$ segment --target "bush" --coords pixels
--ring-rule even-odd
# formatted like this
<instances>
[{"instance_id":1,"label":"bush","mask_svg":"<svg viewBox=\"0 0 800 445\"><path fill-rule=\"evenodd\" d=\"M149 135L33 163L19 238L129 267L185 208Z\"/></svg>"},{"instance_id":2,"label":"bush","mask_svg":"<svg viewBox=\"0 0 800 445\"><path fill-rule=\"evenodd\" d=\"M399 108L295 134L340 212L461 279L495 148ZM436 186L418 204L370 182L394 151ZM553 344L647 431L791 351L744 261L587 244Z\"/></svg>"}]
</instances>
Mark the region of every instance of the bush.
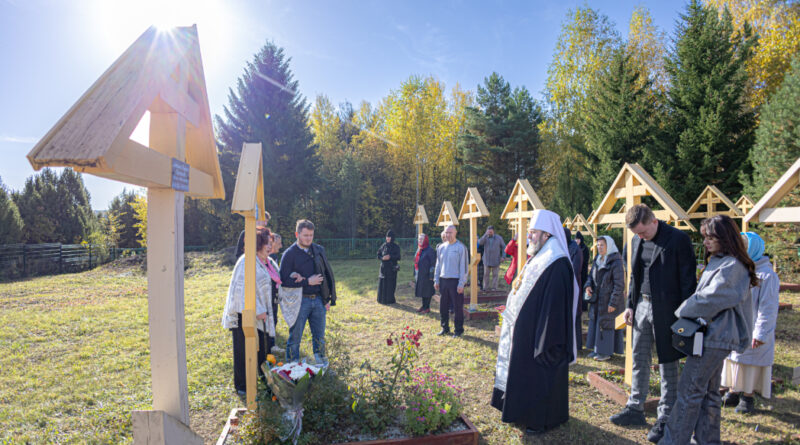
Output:
<instances>
[{"instance_id":1,"label":"bush","mask_svg":"<svg viewBox=\"0 0 800 445\"><path fill-rule=\"evenodd\" d=\"M441 429L453 423L460 414L462 407L460 400L462 389L453 384L452 378L442 373L437 372L427 365L416 369L413 374L412 382L407 391L406 404L403 408L405 413L405 429L409 434L420 435L428 434Z\"/></svg>"}]
</instances>

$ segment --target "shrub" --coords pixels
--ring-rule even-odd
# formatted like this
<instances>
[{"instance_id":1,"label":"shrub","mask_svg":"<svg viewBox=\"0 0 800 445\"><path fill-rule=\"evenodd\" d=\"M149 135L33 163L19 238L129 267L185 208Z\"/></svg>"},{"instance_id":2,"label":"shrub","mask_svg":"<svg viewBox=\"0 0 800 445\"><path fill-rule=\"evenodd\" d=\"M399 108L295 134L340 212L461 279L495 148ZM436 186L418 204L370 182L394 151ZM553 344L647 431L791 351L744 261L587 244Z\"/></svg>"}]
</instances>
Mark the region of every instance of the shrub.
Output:
<instances>
[{"instance_id":1,"label":"shrub","mask_svg":"<svg viewBox=\"0 0 800 445\"><path fill-rule=\"evenodd\" d=\"M415 435L424 435L441 429L449 425L460 415L462 407L460 396L463 390L454 384L452 378L442 373L437 372L427 365L414 370L411 384L406 395L406 403L403 408L405 413L405 430L409 433Z\"/></svg>"}]
</instances>

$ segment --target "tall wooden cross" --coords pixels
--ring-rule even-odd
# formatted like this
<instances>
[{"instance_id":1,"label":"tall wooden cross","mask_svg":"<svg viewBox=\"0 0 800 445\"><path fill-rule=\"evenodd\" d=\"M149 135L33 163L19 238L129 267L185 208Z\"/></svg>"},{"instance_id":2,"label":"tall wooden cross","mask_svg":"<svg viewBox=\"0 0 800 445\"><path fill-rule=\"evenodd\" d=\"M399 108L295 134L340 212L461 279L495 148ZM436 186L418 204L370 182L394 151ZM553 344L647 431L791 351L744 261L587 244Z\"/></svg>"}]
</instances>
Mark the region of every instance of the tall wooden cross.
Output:
<instances>
[{"instance_id":1,"label":"tall wooden cross","mask_svg":"<svg viewBox=\"0 0 800 445\"><path fill-rule=\"evenodd\" d=\"M755 205L753 201L746 195L742 195L737 201L734 205L741 211L742 215L746 215ZM744 216L742 216L742 231L744 232L748 231L748 222L744 220Z\"/></svg>"},{"instance_id":2,"label":"tall wooden cross","mask_svg":"<svg viewBox=\"0 0 800 445\"><path fill-rule=\"evenodd\" d=\"M258 332L256 326L256 221L265 220L265 208L262 157L262 143L244 143L239 164L231 207L232 211L245 217L245 304L242 313L242 327L245 338L246 396L248 410L256 410L257 373Z\"/></svg>"},{"instance_id":3,"label":"tall wooden cross","mask_svg":"<svg viewBox=\"0 0 800 445\"><path fill-rule=\"evenodd\" d=\"M184 196L221 199L225 197L213 132L196 26L159 31L152 27L143 33L106 71L38 143L27 156L35 171L48 166L71 167L75 170L148 188L147 249L148 302L153 411L133 411L133 430L135 443L203 443L203 438L190 431L186 355L184 302ZM146 111L150 111L149 147L132 141L130 137Z\"/></svg>"},{"instance_id":4,"label":"tall wooden cross","mask_svg":"<svg viewBox=\"0 0 800 445\"><path fill-rule=\"evenodd\" d=\"M795 223L800 222L800 207L777 207L781 200L800 184L800 157L790 167L744 217L744 223Z\"/></svg>"},{"instance_id":5,"label":"tall wooden cross","mask_svg":"<svg viewBox=\"0 0 800 445\"><path fill-rule=\"evenodd\" d=\"M526 253L527 249L526 241L527 233L527 223L533 215L533 210L545 208L527 179L518 179L507 202L501 215L501 219L510 219L516 221L517 245L517 259L518 263L516 273L518 277L520 273L527 257Z\"/></svg>"},{"instance_id":6,"label":"tall wooden cross","mask_svg":"<svg viewBox=\"0 0 800 445\"><path fill-rule=\"evenodd\" d=\"M451 225L459 226L457 213L456 213L452 204L450 201L444 201L436 222L436 226L445 228Z\"/></svg>"},{"instance_id":7,"label":"tall wooden cross","mask_svg":"<svg viewBox=\"0 0 800 445\"><path fill-rule=\"evenodd\" d=\"M567 228L571 230L571 228L573 221L570 217L566 217L562 223L563 227Z\"/></svg>"},{"instance_id":8,"label":"tall wooden cross","mask_svg":"<svg viewBox=\"0 0 800 445\"><path fill-rule=\"evenodd\" d=\"M625 213L611 213L617 201L623 198L625 207L629 209L641 202L643 196L652 196L662 206L664 210L653 210L656 217L662 220L685 220L689 217L682 209L644 169L637 164L625 163L600 204L588 222L592 224L614 224L624 226L624 235L625 245L630 246L634 235L632 231L625 226ZM626 326L626 341L625 382L631 385L633 360L632 345L632 329L624 324L624 317L622 313L616 320L617 329ZM627 266L625 288L627 289L631 278L632 249L628 247L626 262Z\"/></svg>"},{"instance_id":9,"label":"tall wooden cross","mask_svg":"<svg viewBox=\"0 0 800 445\"><path fill-rule=\"evenodd\" d=\"M417 207L414 218L414 223L417 227L417 236L423 233L423 225L429 223L429 222L424 206L420 204Z\"/></svg>"},{"instance_id":10,"label":"tall wooden cross","mask_svg":"<svg viewBox=\"0 0 800 445\"><path fill-rule=\"evenodd\" d=\"M470 256L471 260L469 265L470 285L470 301L469 312L477 311L478 293L479 289L478 282L478 264L480 257L477 251L477 219L483 217L488 217L490 214L476 187L470 187L467 191L457 219L468 219L470 226Z\"/></svg>"},{"instance_id":11,"label":"tall wooden cross","mask_svg":"<svg viewBox=\"0 0 800 445\"><path fill-rule=\"evenodd\" d=\"M709 218L718 215L726 215L732 218L742 218L745 216L733 201L732 201L716 187L712 185L707 186L687 211L691 219Z\"/></svg>"}]
</instances>

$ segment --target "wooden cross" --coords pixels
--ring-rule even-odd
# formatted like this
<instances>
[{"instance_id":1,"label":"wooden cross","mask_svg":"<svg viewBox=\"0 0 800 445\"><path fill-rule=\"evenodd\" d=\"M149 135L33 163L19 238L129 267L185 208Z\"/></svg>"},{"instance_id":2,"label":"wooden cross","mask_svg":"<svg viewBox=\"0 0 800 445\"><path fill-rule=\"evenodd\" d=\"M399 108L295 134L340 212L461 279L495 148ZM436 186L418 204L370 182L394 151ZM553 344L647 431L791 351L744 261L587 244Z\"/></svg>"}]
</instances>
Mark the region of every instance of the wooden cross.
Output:
<instances>
[{"instance_id":1,"label":"wooden cross","mask_svg":"<svg viewBox=\"0 0 800 445\"><path fill-rule=\"evenodd\" d=\"M568 217L566 217L562 223L563 227L570 229L572 225L572 219Z\"/></svg>"},{"instance_id":2,"label":"wooden cross","mask_svg":"<svg viewBox=\"0 0 800 445\"><path fill-rule=\"evenodd\" d=\"M414 218L414 223L417 227L417 236L423 233L423 225L429 223L429 222L424 206L420 204L417 208Z\"/></svg>"},{"instance_id":3,"label":"wooden cross","mask_svg":"<svg viewBox=\"0 0 800 445\"><path fill-rule=\"evenodd\" d=\"M737 201L734 205L741 211L742 215L746 215L755 205L753 201L746 195L742 195ZM742 216L742 231L744 232L748 231L748 222L744 220L744 216Z\"/></svg>"},{"instance_id":4,"label":"wooden cross","mask_svg":"<svg viewBox=\"0 0 800 445\"><path fill-rule=\"evenodd\" d=\"M685 220L689 217L682 209L644 169L637 164L625 163L600 204L588 222L592 224L610 224L621 225L624 229L624 235L625 245L630 246L634 235L632 231L625 226L625 213L610 213L618 200L623 199L625 208L629 209L641 202L643 196L652 196L665 209L653 211L657 218L664 220ZM626 326L625 382L631 385L633 360L632 345L632 328L624 323L624 314L620 314L615 323L618 330ZM628 289L632 271L632 249L628 248L626 252L626 274L625 289Z\"/></svg>"},{"instance_id":5,"label":"wooden cross","mask_svg":"<svg viewBox=\"0 0 800 445\"><path fill-rule=\"evenodd\" d=\"M138 443L203 443L203 439L190 430L186 356L184 302L184 196L224 199L225 195L213 133L196 26L158 32L153 26L144 32L106 71L38 143L27 156L35 171L48 166L70 167L78 171L146 187L148 208L147 248L148 302L153 411L134 411L132 417L134 441ZM146 111L150 111L149 147L130 140L130 137Z\"/></svg>"},{"instance_id":6,"label":"wooden cross","mask_svg":"<svg viewBox=\"0 0 800 445\"><path fill-rule=\"evenodd\" d=\"M470 283L470 302L469 311L473 312L477 311L478 292L478 264L480 260L480 256L477 251L477 219L483 217L488 217L490 214L477 189L471 186L467 191L457 219L468 219L470 226L470 255L471 261L469 265Z\"/></svg>"},{"instance_id":7,"label":"wooden cross","mask_svg":"<svg viewBox=\"0 0 800 445\"><path fill-rule=\"evenodd\" d=\"M794 163L754 206L744 217L743 223L757 222L764 223L781 223L800 222L800 207L777 207L781 200L800 184L800 157Z\"/></svg>"},{"instance_id":8,"label":"wooden cross","mask_svg":"<svg viewBox=\"0 0 800 445\"><path fill-rule=\"evenodd\" d=\"M518 277L524 265L527 257L526 253L527 249L526 241L527 233L527 223L533 215L533 210L545 208L527 179L518 179L501 215L501 219L508 219L515 220L515 224L517 231L517 261L518 261L516 273Z\"/></svg>"},{"instance_id":9,"label":"wooden cross","mask_svg":"<svg viewBox=\"0 0 800 445\"><path fill-rule=\"evenodd\" d=\"M451 202L449 201L444 201L440 212L437 219L436 225L445 228L451 225L457 226L459 224L457 215Z\"/></svg>"},{"instance_id":10,"label":"wooden cross","mask_svg":"<svg viewBox=\"0 0 800 445\"><path fill-rule=\"evenodd\" d=\"M692 219L709 218L716 215L726 215L732 218L743 218L744 215L734 203L716 187L712 185L708 185L690 207L687 212ZM700 210L702 206L705 210Z\"/></svg>"},{"instance_id":11,"label":"wooden cross","mask_svg":"<svg viewBox=\"0 0 800 445\"><path fill-rule=\"evenodd\" d=\"M231 211L245 217L245 304L242 313L242 327L245 338L246 394L247 406L249 410L256 410L256 400L258 364L257 353L259 347L256 314L256 221L265 220L265 208L262 157L262 143L244 143L241 155L232 202Z\"/></svg>"}]
</instances>

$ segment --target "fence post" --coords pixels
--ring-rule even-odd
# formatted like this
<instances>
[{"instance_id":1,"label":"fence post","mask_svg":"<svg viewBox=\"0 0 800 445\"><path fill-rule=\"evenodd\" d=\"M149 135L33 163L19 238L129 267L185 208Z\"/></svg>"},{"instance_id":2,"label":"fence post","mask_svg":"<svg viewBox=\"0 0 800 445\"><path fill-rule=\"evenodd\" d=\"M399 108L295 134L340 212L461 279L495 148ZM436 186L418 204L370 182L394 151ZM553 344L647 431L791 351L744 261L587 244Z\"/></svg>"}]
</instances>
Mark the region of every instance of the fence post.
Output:
<instances>
[{"instance_id":1,"label":"fence post","mask_svg":"<svg viewBox=\"0 0 800 445\"><path fill-rule=\"evenodd\" d=\"M23 244L22 254L23 270L22 277L27 276L27 268L26 253L26 249L27 245Z\"/></svg>"},{"instance_id":2,"label":"fence post","mask_svg":"<svg viewBox=\"0 0 800 445\"><path fill-rule=\"evenodd\" d=\"M59 273L63 273L63 244L59 243Z\"/></svg>"},{"instance_id":3,"label":"fence post","mask_svg":"<svg viewBox=\"0 0 800 445\"><path fill-rule=\"evenodd\" d=\"M92 267L92 253L91 244L88 245L89 259L89 269L93 268Z\"/></svg>"}]
</instances>

